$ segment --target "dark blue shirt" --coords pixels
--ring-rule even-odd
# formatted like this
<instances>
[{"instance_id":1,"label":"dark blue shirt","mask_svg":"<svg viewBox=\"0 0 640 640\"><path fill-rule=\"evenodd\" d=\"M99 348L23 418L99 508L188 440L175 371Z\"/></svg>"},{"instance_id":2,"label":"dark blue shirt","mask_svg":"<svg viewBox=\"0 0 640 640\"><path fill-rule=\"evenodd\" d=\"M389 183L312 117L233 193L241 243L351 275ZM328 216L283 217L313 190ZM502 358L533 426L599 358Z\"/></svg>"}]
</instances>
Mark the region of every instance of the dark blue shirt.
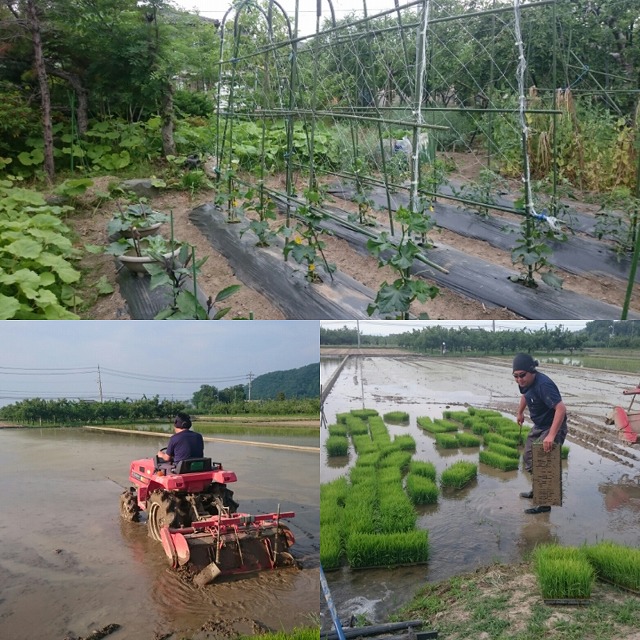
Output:
<instances>
[{"instance_id":1,"label":"dark blue shirt","mask_svg":"<svg viewBox=\"0 0 640 640\"><path fill-rule=\"evenodd\" d=\"M541 429L547 429L551 427L555 413L555 408L562 400L561 395L555 383L544 373L536 372L534 381L530 387L520 387L520 391L525 397L531 419L535 426Z\"/></svg>"},{"instance_id":2,"label":"dark blue shirt","mask_svg":"<svg viewBox=\"0 0 640 640\"><path fill-rule=\"evenodd\" d=\"M188 430L184 430L176 433L170 437L167 449L167 454L172 457L174 463L191 458L200 458L204 456L204 446L202 434Z\"/></svg>"}]
</instances>

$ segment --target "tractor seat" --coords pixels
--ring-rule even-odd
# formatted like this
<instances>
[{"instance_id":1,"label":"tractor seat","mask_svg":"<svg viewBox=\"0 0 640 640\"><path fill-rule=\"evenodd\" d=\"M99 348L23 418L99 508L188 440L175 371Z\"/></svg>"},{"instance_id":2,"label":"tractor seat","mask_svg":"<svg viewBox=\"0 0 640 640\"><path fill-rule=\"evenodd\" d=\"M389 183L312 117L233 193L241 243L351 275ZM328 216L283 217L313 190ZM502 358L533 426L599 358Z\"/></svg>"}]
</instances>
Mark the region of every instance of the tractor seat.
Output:
<instances>
[{"instance_id":1,"label":"tractor seat","mask_svg":"<svg viewBox=\"0 0 640 640\"><path fill-rule=\"evenodd\" d=\"M211 471L212 469L212 463L210 458L192 458L179 461L174 467L171 472L178 475L191 473Z\"/></svg>"}]
</instances>

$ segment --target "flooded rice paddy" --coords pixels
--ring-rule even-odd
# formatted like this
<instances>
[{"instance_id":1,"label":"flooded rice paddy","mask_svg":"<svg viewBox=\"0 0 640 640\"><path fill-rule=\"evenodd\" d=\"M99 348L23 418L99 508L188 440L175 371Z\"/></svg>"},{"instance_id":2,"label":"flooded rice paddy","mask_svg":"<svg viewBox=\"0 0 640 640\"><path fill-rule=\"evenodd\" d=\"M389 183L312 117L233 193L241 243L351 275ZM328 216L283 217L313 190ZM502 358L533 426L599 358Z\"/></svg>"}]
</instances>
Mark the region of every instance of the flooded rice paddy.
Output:
<instances>
[{"instance_id":1,"label":"flooded rice paddy","mask_svg":"<svg viewBox=\"0 0 640 640\"><path fill-rule=\"evenodd\" d=\"M417 416L441 417L444 409L461 410L467 405L497 409L514 420L520 393L511 375L510 359L452 359L412 357L361 357L348 359L323 406L328 425L336 422L336 414L366 407L376 409L381 414L398 409L410 414L409 426L387 425L391 434L412 434L418 447L413 459L433 461L439 473L458 459L478 463L478 480L460 491L444 492L436 504L420 508L417 527L429 529L430 559L427 565L387 570L380 569L353 571L347 568L326 575L340 618L347 621L351 615L364 615L371 622L379 622L413 596L418 587L426 581L434 582L498 561L517 562L538 543L556 541L569 546L609 539L632 545L640 544L640 449L616 443L616 434L603 421L614 405L628 406L628 399L622 396L622 389L634 387L638 381L636 376L548 364L539 367L558 384L569 413L569 458L563 462L563 507L554 507L549 514L527 515L523 511L529 504L518 493L530 490L530 479L523 471L503 472L478 462L478 449L436 450L434 438L417 427ZM345 474L356 459L352 448L347 459L328 459L323 445L321 452L321 483ZM325 361L320 373L326 381L338 363ZM321 442L327 437L327 429L322 429Z\"/></svg>"},{"instance_id":2,"label":"flooded rice paddy","mask_svg":"<svg viewBox=\"0 0 640 640\"><path fill-rule=\"evenodd\" d=\"M317 473L309 474L309 468L318 468L318 453L206 441L204 453L236 473L239 481L230 486L242 512L265 513L278 508L297 512L289 524L297 543L291 550L303 569L287 568L198 588L170 569L161 545L147 537L146 524L121 522L119 515L119 495L128 482L129 461L150 456L167 443L163 437L109 434L72 429L1 429L0 434L0 480L3 491L3 516L0 522L0 566L4 580L0 598L1 637L22 640L86 637L93 631L115 623L121 628L108 636L111 640L233 637L237 633L254 633L266 629L282 630L313 623L319 611L319 493ZM305 444L317 447L317 439L309 438Z\"/></svg>"}]
</instances>

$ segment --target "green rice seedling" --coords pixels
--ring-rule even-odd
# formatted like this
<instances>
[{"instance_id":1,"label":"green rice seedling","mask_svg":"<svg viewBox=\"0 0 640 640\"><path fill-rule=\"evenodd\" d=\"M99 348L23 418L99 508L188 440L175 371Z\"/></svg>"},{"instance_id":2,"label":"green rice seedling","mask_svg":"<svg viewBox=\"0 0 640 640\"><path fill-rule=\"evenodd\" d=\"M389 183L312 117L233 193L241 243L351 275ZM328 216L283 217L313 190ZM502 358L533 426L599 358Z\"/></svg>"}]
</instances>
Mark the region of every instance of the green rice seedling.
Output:
<instances>
[{"instance_id":1,"label":"green rice seedling","mask_svg":"<svg viewBox=\"0 0 640 640\"><path fill-rule=\"evenodd\" d=\"M400 450L405 451L416 452L416 445L415 441L413 437L409 435L402 435L394 437L393 444L397 446Z\"/></svg>"},{"instance_id":2,"label":"green rice seedling","mask_svg":"<svg viewBox=\"0 0 640 640\"><path fill-rule=\"evenodd\" d=\"M354 568L359 568L379 566L392 566L413 564L427 562L429 554L428 532L423 530L383 535L379 534L375 535L355 534L350 535L346 543L346 554L349 565Z\"/></svg>"},{"instance_id":3,"label":"green rice seedling","mask_svg":"<svg viewBox=\"0 0 640 640\"><path fill-rule=\"evenodd\" d=\"M401 470L395 467L388 466L390 467L384 467L376 470L375 474L376 480L378 484L389 485L395 483L401 487L402 485L402 479L403 475Z\"/></svg>"},{"instance_id":4,"label":"green rice seedling","mask_svg":"<svg viewBox=\"0 0 640 640\"><path fill-rule=\"evenodd\" d=\"M339 413L336 415L336 419L337 423L346 425L346 421L348 416L350 416L350 413Z\"/></svg>"},{"instance_id":5,"label":"green rice seedling","mask_svg":"<svg viewBox=\"0 0 640 640\"><path fill-rule=\"evenodd\" d=\"M484 444L488 445L492 443L502 444L501 445L513 448L517 443L510 439L498 434L490 432L483 435Z\"/></svg>"},{"instance_id":6,"label":"green rice seedling","mask_svg":"<svg viewBox=\"0 0 640 640\"><path fill-rule=\"evenodd\" d=\"M590 597L595 574L584 553L575 547L562 547L558 545L553 544L538 546L533 553L534 565L540 587L544 599L584 599Z\"/></svg>"},{"instance_id":7,"label":"green rice seedling","mask_svg":"<svg viewBox=\"0 0 640 640\"><path fill-rule=\"evenodd\" d=\"M355 450L358 455L379 451L379 447L372 441L368 433L365 435L360 435L352 436L352 440Z\"/></svg>"},{"instance_id":8,"label":"green rice seedling","mask_svg":"<svg viewBox=\"0 0 640 640\"><path fill-rule=\"evenodd\" d=\"M339 527L324 524L321 528L320 555L320 560L323 568L327 570L336 569L340 567L342 563L344 552L342 544L342 539Z\"/></svg>"},{"instance_id":9,"label":"green rice seedling","mask_svg":"<svg viewBox=\"0 0 640 640\"><path fill-rule=\"evenodd\" d=\"M477 477L477 465L466 461L458 461L449 466L442 472L440 481L442 486L451 487L458 489L462 488L471 482L475 478Z\"/></svg>"},{"instance_id":10,"label":"green rice seedling","mask_svg":"<svg viewBox=\"0 0 640 640\"><path fill-rule=\"evenodd\" d=\"M260 634L260 640L319 640L320 634L320 629L316 626L311 626L309 627L303 627L295 628L289 632L282 631ZM254 634L249 636L237 636L238 640L255 640Z\"/></svg>"},{"instance_id":11,"label":"green rice seedling","mask_svg":"<svg viewBox=\"0 0 640 640\"><path fill-rule=\"evenodd\" d=\"M479 452L479 458L480 462L503 471L508 471L517 470L519 465L519 459L517 459L503 455L488 450L484 450Z\"/></svg>"},{"instance_id":12,"label":"green rice seedling","mask_svg":"<svg viewBox=\"0 0 640 640\"><path fill-rule=\"evenodd\" d=\"M570 448L570 447L566 445L562 445L561 448L561 459L565 460L568 459Z\"/></svg>"},{"instance_id":13,"label":"green rice seedling","mask_svg":"<svg viewBox=\"0 0 640 640\"><path fill-rule=\"evenodd\" d=\"M482 441L482 440L479 436L463 432L456 433L457 442L460 447L479 447Z\"/></svg>"},{"instance_id":14,"label":"green rice seedling","mask_svg":"<svg viewBox=\"0 0 640 640\"><path fill-rule=\"evenodd\" d=\"M464 420L470 418L469 414L465 411L461 411L445 410L443 413L443 418L454 421L458 422L463 423Z\"/></svg>"},{"instance_id":15,"label":"green rice seedling","mask_svg":"<svg viewBox=\"0 0 640 640\"><path fill-rule=\"evenodd\" d=\"M408 469L412 455L410 452L400 451L395 451L379 460L379 468L388 467L395 467L404 472Z\"/></svg>"},{"instance_id":16,"label":"green rice seedling","mask_svg":"<svg viewBox=\"0 0 640 640\"><path fill-rule=\"evenodd\" d=\"M376 467L381 457L380 451L371 451L366 453L359 455L357 461L358 466L365 467Z\"/></svg>"},{"instance_id":17,"label":"green rice seedling","mask_svg":"<svg viewBox=\"0 0 640 640\"><path fill-rule=\"evenodd\" d=\"M481 436L491 431L491 427L481 418L473 416L471 426L469 427L474 434Z\"/></svg>"},{"instance_id":18,"label":"green rice seedling","mask_svg":"<svg viewBox=\"0 0 640 640\"><path fill-rule=\"evenodd\" d=\"M320 484L320 494L321 500L324 499L331 500L343 504L346 497L349 491L349 485L346 478L343 476L330 482Z\"/></svg>"},{"instance_id":19,"label":"green rice seedling","mask_svg":"<svg viewBox=\"0 0 640 640\"><path fill-rule=\"evenodd\" d=\"M340 528L344 525L345 511L344 507L334 502L329 502L321 500L320 505L320 523L322 531L325 525L335 526Z\"/></svg>"},{"instance_id":20,"label":"green rice seedling","mask_svg":"<svg viewBox=\"0 0 640 640\"><path fill-rule=\"evenodd\" d=\"M512 458L519 460L520 456L520 452L516 449L512 447L508 446L495 442L490 442L487 447L487 450L493 453Z\"/></svg>"},{"instance_id":21,"label":"green rice seedling","mask_svg":"<svg viewBox=\"0 0 640 640\"><path fill-rule=\"evenodd\" d=\"M453 449L458 448L458 439L456 435L448 433L435 433L435 439L437 446L446 449Z\"/></svg>"},{"instance_id":22,"label":"green rice seedling","mask_svg":"<svg viewBox=\"0 0 640 640\"><path fill-rule=\"evenodd\" d=\"M585 547L585 552L589 561L594 568L598 578L612 583L629 590L640 593L640 549L630 547L610 541L603 541L594 545Z\"/></svg>"},{"instance_id":23,"label":"green rice seedling","mask_svg":"<svg viewBox=\"0 0 640 640\"><path fill-rule=\"evenodd\" d=\"M411 460L409 468L409 472L413 474L422 476L430 479L434 481L436 480L436 470L435 465L431 462L427 462Z\"/></svg>"},{"instance_id":24,"label":"green rice seedling","mask_svg":"<svg viewBox=\"0 0 640 640\"><path fill-rule=\"evenodd\" d=\"M352 485L359 484L365 482L375 483L377 475L377 471L373 465L370 466L360 465L360 459L358 459L358 463L349 470L349 478Z\"/></svg>"},{"instance_id":25,"label":"green rice seedling","mask_svg":"<svg viewBox=\"0 0 640 640\"><path fill-rule=\"evenodd\" d=\"M400 484L399 486L380 487L381 494L380 495L379 508L377 514L377 530L382 533L406 532L414 529L417 521L417 514L409 498Z\"/></svg>"},{"instance_id":26,"label":"green rice seedling","mask_svg":"<svg viewBox=\"0 0 640 640\"><path fill-rule=\"evenodd\" d=\"M413 504L432 504L437 502L439 491L438 487L433 480L417 474L410 473L407 477L406 486L407 493Z\"/></svg>"},{"instance_id":27,"label":"green rice seedling","mask_svg":"<svg viewBox=\"0 0 640 640\"><path fill-rule=\"evenodd\" d=\"M325 440L325 445L328 457L335 457L346 456L348 453L349 443L347 438L343 436L331 435Z\"/></svg>"},{"instance_id":28,"label":"green rice seedling","mask_svg":"<svg viewBox=\"0 0 640 640\"><path fill-rule=\"evenodd\" d=\"M426 416L417 417L416 421L419 427L428 431L431 424L432 426L433 422L433 421L430 417Z\"/></svg>"},{"instance_id":29,"label":"green rice seedling","mask_svg":"<svg viewBox=\"0 0 640 640\"><path fill-rule=\"evenodd\" d=\"M390 436L387 428L382 419L378 416L374 416L369 419L369 428L372 440L377 443L381 443L381 444L390 442Z\"/></svg>"},{"instance_id":30,"label":"green rice seedling","mask_svg":"<svg viewBox=\"0 0 640 640\"><path fill-rule=\"evenodd\" d=\"M492 417L502 417L502 415L499 411L487 409L474 408L473 414L469 406L468 411L470 414L479 416L483 418Z\"/></svg>"},{"instance_id":31,"label":"green rice seedling","mask_svg":"<svg viewBox=\"0 0 640 640\"><path fill-rule=\"evenodd\" d=\"M351 436L368 434L369 432L368 424L363 420L357 417L351 415L346 418L346 424L348 432Z\"/></svg>"},{"instance_id":32,"label":"green rice seedling","mask_svg":"<svg viewBox=\"0 0 640 640\"><path fill-rule=\"evenodd\" d=\"M504 429L519 429L519 425L513 420L509 418L505 417L501 415L495 416L492 415L484 417L485 422L491 426L495 431L500 432Z\"/></svg>"},{"instance_id":33,"label":"green rice seedling","mask_svg":"<svg viewBox=\"0 0 640 640\"><path fill-rule=\"evenodd\" d=\"M396 424L408 424L410 419L410 415L406 412L400 411L394 411L383 414L383 416L385 421L389 423Z\"/></svg>"},{"instance_id":34,"label":"green rice seedling","mask_svg":"<svg viewBox=\"0 0 640 640\"><path fill-rule=\"evenodd\" d=\"M453 432L458 431L459 425L451 421L442 419L435 419L433 422L434 424L443 428L445 432Z\"/></svg>"},{"instance_id":35,"label":"green rice seedling","mask_svg":"<svg viewBox=\"0 0 640 640\"><path fill-rule=\"evenodd\" d=\"M347 429L345 424L333 424L328 426L329 435L340 436L347 436Z\"/></svg>"},{"instance_id":36,"label":"green rice seedling","mask_svg":"<svg viewBox=\"0 0 640 640\"><path fill-rule=\"evenodd\" d=\"M378 416L378 411L374 409L369 409L365 408L363 409L357 409L350 411L351 415L359 418L366 419L372 416Z\"/></svg>"}]
</instances>

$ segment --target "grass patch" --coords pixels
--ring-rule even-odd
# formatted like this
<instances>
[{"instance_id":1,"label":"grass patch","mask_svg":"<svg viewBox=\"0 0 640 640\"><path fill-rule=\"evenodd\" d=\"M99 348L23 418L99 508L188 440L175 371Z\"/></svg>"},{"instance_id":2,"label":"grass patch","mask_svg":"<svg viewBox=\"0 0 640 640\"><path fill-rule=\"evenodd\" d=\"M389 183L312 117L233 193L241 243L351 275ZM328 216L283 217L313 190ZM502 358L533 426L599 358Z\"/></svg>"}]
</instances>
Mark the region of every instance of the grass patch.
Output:
<instances>
[{"instance_id":1,"label":"grass patch","mask_svg":"<svg viewBox=\"0 0 640 640\"><path fill-rule=\"evenodd\" d=\"M393 444L401 450L405 451L416 452L416 444L414 438L410 435L402 435L394 437Z\"/></svg>"},{"instance_id":2,"label":"grass patch","mask_svg":"<svg viewBox=\"0 0 640 640\"><path fill-rule=\"evenodd\" d=\"M328 426L329 435L336 436L347 436L347 429L345 424L333 424Z\"/></svg>"},{"instance_id":3,"label":"grass patch","mask_svg":"<svg viewBox=\"0 0 640 640\"><path fill-rule=\"evenodd\" d=\"M358 417L351 415L346 417L345 422L348 432L351 436L360 435L364 435L369 433L369 429L368 425L366 421Z\"/></svg>"},{"instance_id":4,"label":"grass patch","mask_svg":"<svg viewBox=\"0 0 640 640\"><path fill-rule=\"evenodd\" d=\"M318 640L320 636L320 629L317 627L300 627L302 628L297 628L290 632L272 632L264 634L247 636L239 636L239 640L256 640L256 638L260 638L260 640Z\"/></svg>"},{"instance_id":5,"label":"grass patch","mask_svg":"<svg viewBox=\"0 0 640 640\"><path fill-rule=\"evenodd\" d=\"M464 421L470 417L468 412L464 411L445 410L443 413L443 418L450 420L456 421L464 424Z\"/></svg>"},{"instance_id":6,"label":"grass patch","mask_svg":"<svg viewBox=\"0 0 640 640\"><path fill-rule=\"evenodd\" d=\"M477 477L477 465L466 461L458 461L449 466L442 472L440 481L442 486L460 489L468 484Z\"/></svg>"},{"instance_id":7,"label":"grass patch","mask_svg":"<svg viewBox=\"0 0 640 640\"><path fill-rule=\"evenodd\" d=\"M479 447L482 442L482 439L476 435L463 432L456 433L457 440L460 447Z\"/></svg>"},{"instance_id":8,"label":"grass patch","mask_svg":"<svg viewBox=\"0 0 640 640\"><path fill-rule=\"evenodd\" d=\"M585 548L585 552L589 561L596 571L597 577L622 587L640 593L640 549L632 548L610 541L605 541Z\"/></svg>"},{"instance_id":9,"label":"grass patch","mask_svg":"<svg viewBox=\"0 0 640 640\"><path fill-rule=\"evenodd\" d=\"M484 450L479 452L479 458L480 462L489 466L505 471L510 471L517 470L519 465L519 459L499 454L489 450Z\"/></svg>"},{"instance_id":10,"label":"grass patch","mask_svg":"<svg viewBox=\"0 0 640 640\"><path fill-rule=\"evenodd\" d=\"M433 434L439 433L454 432L458 430L458 426L451 422L440 420L433 420L428 417L417 417L417 423L420 428Z\"/></svg>"},{"instance_id":11,"label":"grass patch","mask_svg":"<svg viewBox=\"0 0 640 640\"><path fill-rule=\"evenodd\" d=\"M348 452L349 443L346 436L330 435L325 442L328 457L338 457L347 456Z\"/></svg>"},{"instance_id":12,"label":"grass patch","mask_svg":"<svg viewBox=\"0 0 640 640\"><path fill-rule=\"evenodd\" d=\"M484 444L488 445L492 443L495 443L512 448L517 447L518 445L517 439L512 439L496 433L490 432L483 435Z\"/></svg>"},{"instance_id":13,"label":"grass patch","mask_svg":"<svg viewBox=\"0 0 640 640\"><path fill-rule=\"evenodd\" d=\"M370 417L378 415L378 411L374 409L369 409L366 408L362 409L357 409L350 412L351 415L365 420Z\"/></svg>"},{"instance_id":14,"label":"grass patch","mask_svg":"<svg viewBox=\"0 0 640 640\"><path fill-rule=\"evenodd\" d=\"M407 493L413 504L420 504L420 505L436 503L439 495L439 490L434 480L414 473L410 473L407 477L406 486Z\"/></svg>"},{"instance_id":15,"label":"grass patch","mask_svg":"<svg viewBox=\"0 0 640 640\"><path fill-rule=\"evenodd\" d=\"M454 449L459 447L458 440L456 435L449 433L437 433L434 435L437 446L446 449Z\"/></svg>"},{"instance_id":16,"label":"grass patch","mask_svg":"<svg viewBox=\"0 0 640 640\"><path fill-rule=\"evenodd\" d=\"M430 479L434 481L436 480L436 468L434 464L430 462L417 461L411 460L409 467L409 472L413 474L422 476Z\"/></svg>"},{"instance_id":17,"label":"grass patch","mask_svg":"<svg viewBox=\"0 0 640 640\"><path fill-rule=\"evenodd\" d=\"M346 545L346 553L350 566L357 568L380 566L394 566L427 562L429 553L428 531L411 531L404 533L397 533L384 535L356 534L350 535Z\"/></svg>"},{"instance_id":18,"label":"grass patch","mask_svg":"<svg viewBox=\"0 0 640 640\"><path fill-rule=\"evenodd\" d=\"M516 449L512 447L495 442L490 442L487 447L490 452L494 453L519 460L520 456L520 452Z\"/></svg>"},{"instance_id":19,"label":"grass patch","mask_svg":"<svg viewBox=\"0 0 640 640\"><path fill-rule=\"evenodd\" d=\"M562 547L558 545L543 545L536 548L533 555L535 569L539 585L544 599L583 599L590 598L595 575L594 570L581 550L571 547Z\"/></svg>"},{"instance_id":20,"label":"grass patch","mask_svg":"<svg viewBox=\"0 0 640 640\"><path fill-rule=\"evenodd\" d=\"M406 412L398 411L394 411L383 414L384 421L389 423L396 424L408 424L410 419L410 415Z\"/></svg>"},{"instance_id":21,"label":"grass patch","mask_svg":"<svg viewBox=\"0 0 640 640\"><path fill-rule=\"evenodd\" d=\"M323 567L328 570L338 568L342 565L344 552L340 532L340 527L336 525L326 524L322 526L322 533L320 545L320 561Z\"/></svg>"}]
</instances>

